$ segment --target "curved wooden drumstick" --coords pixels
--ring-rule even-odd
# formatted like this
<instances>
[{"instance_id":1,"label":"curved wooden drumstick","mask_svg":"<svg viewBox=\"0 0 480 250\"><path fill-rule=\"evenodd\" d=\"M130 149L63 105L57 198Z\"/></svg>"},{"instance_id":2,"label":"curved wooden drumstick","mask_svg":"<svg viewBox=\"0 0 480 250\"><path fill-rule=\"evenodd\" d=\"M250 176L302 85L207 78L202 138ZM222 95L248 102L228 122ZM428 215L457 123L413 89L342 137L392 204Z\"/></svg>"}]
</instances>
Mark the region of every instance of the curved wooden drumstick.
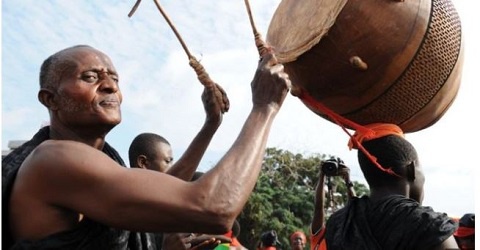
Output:
<instances>
[{"instance_id":1,"label":"curved wooden drumstick","mask_svg":"<svg viewBox=\"0 0 480 250\"><path fill-rule=\"evenodd\" d=\"M184 41L174 25L158 1L159 0L154 0L155 4L162 15L165 19L179 41L182 47L187 55L189 59L189 63L196 73L199 80L204 86L214 86L215 84L211 79L205 69L200 63L190 52ZM137 0L137 1L128 15L130 17L132 16L140 4L141 0Z\"/></svg>"},{"instance_id":2,"label":"curved wooden drumstick","mask_svg":"<svg viewBox=\"0 0 480 250\"><path fill-rule=\"evenodd\" d=\"M250 3L249 5L249 0L244 0L246 7L250 22L254 36L256 46L258 51L261 58L268 52L272 50L271 46L268 45L263 39L261 35L258 31L255 24L251 10Z\"/></svg>"},{"instance_id":3,"label":"curved wooden drumstick","mask_svg":"<svg viewBox=\"0 0 480 250\"><path fill-rule=\"evenodd\" d=\"M212 81L205 69L195 57L191 54L181 36L164 10L158 1L154 0L156 6L171 28L176 36L189 59L189 64L194 70L201 84L209 88L214 88L216 98L217 102L221 107L222 114L223 113L227 112L229 108L229 101L227 97L225 92L221 88L221 86ZM141 0L137 0L137 1L128 15L130 17L132 16L140 4Z\"/></svg>"},{"instance_id":4,"label":"curved wooden drumstick","mask_svg":"<svg viewBox=\"0 0 480 250\"><path fill-rule=\"evenodd\" d=\"M128 15L128 17L130 17L134 14L138 7L141 2L141 0L137 0L135 4L131 10Z\"/></svg>"}]
</instances>

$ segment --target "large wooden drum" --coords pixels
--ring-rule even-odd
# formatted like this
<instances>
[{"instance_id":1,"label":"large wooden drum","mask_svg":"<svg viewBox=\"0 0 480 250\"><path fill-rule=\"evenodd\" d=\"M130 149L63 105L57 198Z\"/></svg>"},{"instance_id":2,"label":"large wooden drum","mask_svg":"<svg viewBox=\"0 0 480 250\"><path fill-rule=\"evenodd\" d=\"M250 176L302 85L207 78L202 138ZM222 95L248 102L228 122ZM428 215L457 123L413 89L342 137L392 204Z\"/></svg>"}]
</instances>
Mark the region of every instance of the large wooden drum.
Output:
<instances>
[{"instance_id":1,"label":"large wooden drum","mask_svg":"<svg viewBox=\"0 0 480 250\"><path fill-rule=\"evenodd\" d=\"M463 56L463 49L460 18L450 0L282 0L272 18L267 35L267 43L272 45L279 61L285 65L285 70L290 76L293 85L304 90L314 99L344 117L358 124L383 123L391 123L399 125L406 132L414 132L429 127L439 120L454 101L460 85ZM325 118L329 119L323 112L307 104L312 111Z\"/></svg>"}]
</instances>

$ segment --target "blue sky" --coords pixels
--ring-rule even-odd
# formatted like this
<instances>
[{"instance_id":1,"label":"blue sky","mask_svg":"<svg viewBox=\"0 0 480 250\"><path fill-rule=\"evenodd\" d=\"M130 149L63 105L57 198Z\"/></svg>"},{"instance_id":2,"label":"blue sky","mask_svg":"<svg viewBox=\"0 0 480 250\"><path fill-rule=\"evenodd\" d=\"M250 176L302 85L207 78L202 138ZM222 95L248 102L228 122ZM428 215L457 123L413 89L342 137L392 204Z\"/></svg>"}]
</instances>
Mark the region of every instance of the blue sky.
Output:
<instances>
[{"instance_id":1,"label":"blue sky","mask_svg":"<svg viewBox=\"0 0 480 250\"><path fill-rule=\"evenodd\" d=\"M128 161L127 152L129 143L139 132L154 132L163 135L172 143L176 159L180 156L203 124L205 116L200 98L202 89L180 44L152 1L144 0L132 18L126 17L135 1L51 0L16 0L2 2L2 102L2 149L6 149L9 140L29 139L48 119L48 112L37 100L39 66L45 58L63 48L78 44L88 44L105 52L111 57L120 75L120 84L124 97L122 108L123 122L108 135L107 139ZM453 0L461 16L466 50L461 88L454 103L441 120L431 127L415 133L407 134L407 138L417 147L427 177L425 204L455 216L474 211L476 186L474 182L480 154L478 145L479 137L477 133L479 87L477 77L479 52L477 47L480 42L475 25L480 21L471 0ZM191 51L202 63L213 80L223 86L230 98L231 106L200 167L203 171L209 169L232 144L250 110L250 84L258 59L244 3L240 0L198 1L177 0L173 1L162 1L162 5L170 16ZM347 150L348 137L339 127L322 119L309 110L295 97L289 95L273 126L268 145L301 154L323 153L339 156L352 168L352 179L364 182L356 161L356 152ZM252 10L259 30L265 37L270 19L280 0L251 1Z\"/></svg>"}]
</instances>

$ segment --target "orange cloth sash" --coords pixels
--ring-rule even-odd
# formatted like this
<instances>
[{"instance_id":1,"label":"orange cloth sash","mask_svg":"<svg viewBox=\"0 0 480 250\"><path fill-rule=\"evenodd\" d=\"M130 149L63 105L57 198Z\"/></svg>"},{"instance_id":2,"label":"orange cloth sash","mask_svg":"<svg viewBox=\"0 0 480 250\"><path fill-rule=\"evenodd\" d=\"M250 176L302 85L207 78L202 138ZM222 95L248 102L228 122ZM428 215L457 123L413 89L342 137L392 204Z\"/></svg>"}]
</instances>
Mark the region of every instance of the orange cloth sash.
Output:
<instances>
[{"instance_id":1,"label":"orange cloth sash","mask_svg":"<svg viewBox=\"0 0 480 250\"><path fill-rule=\"evenodd\" d=\"M403 137L403 132L400 127L394 124L380 123L376 123L368 125L363 125L363 126L343 117L335 112L316 100L303 89L300 88L295 90L295 95L303 101L307 106L312 107L316 110L319 110L327 116L344 130L344 132L348 134L350 138L348 145L350 149L354 148L360 150L381 170L393 175L401 177L390 168L385 168L377 162L377 158L370 154L361 144L362 142L388 135L395 134ZM354 136L345 128L348 127L352 128L356 131Z\"/></svg>"}]
</instances>

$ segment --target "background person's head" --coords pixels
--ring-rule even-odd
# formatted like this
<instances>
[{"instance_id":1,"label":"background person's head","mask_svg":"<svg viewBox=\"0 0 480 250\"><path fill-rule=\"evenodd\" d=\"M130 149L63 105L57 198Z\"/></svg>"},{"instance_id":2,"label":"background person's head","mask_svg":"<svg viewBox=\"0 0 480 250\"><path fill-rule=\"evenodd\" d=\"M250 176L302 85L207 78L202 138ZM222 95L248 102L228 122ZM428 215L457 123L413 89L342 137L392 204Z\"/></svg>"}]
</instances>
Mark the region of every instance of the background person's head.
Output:
<instances>
[{"instance_id":1,"label":"background person's head","mask_svg":"<svg viewBox=\"0 0 480 250\"><path fill-rule=\"evenodd\" d=\"M458 245L461 250L466 250L475 249L475 214L473 213L467 213L460 218L459 222L459 226L455 233L454 234L455 239Z\"/></svg>"},{"instance_id":2,"label":"background person's head","mask_svg":"<svg viewBox=\"0 0 480 250\"><path fill-rule=\"evenodd\" d=\"M170 144L165 138L157 134L151 133L142 133L135 137L131 144L129 148L129 160L131 168L141 168L148 169L161 172L166 172L168 168L172 165L173 160L172 151Z\"/></svg>"},{"instance_id":3,"label":"background person's head","mask_svg":"<svg viewBox=\"0 0 480 250\"><path fill-rule=\"evenodd\" d=\"M292 250L302 250L305 248L307 239L305 233L301 231L297 231L293 233L292 233L290 237L290 245Z\"/></svg>"},{"instance_id":4,"label":"background person's head","mask_svg":"<svg viewBox=\"0 0 480 250\"><path fill-rule=\"evenodd\" d=\"M274 230L263 232L260 238L262 248L263 247L274 247L278 245L279 245L278 237L276 231Z\"/></svg>"},{"instance_id":5,"label":"background person's head","mask_svg":"<svg viewBox=\"0 0 480 250\"><path fill-rule=\"evenodd\" d=\"M358 161L365 178L372 190L377 189L397 187L401 189L407 186L408 191L407 196L420 202L423 200L423 194L424 176L421 170L417 153L413 145L401 136L393 135L388 135L382 137L363 142L362 144L366 151L375 157L380 165L384 168L389 168L399 176L394 175L381 170L360 150L358 150Z\"/></svg>"}]
</instances>

